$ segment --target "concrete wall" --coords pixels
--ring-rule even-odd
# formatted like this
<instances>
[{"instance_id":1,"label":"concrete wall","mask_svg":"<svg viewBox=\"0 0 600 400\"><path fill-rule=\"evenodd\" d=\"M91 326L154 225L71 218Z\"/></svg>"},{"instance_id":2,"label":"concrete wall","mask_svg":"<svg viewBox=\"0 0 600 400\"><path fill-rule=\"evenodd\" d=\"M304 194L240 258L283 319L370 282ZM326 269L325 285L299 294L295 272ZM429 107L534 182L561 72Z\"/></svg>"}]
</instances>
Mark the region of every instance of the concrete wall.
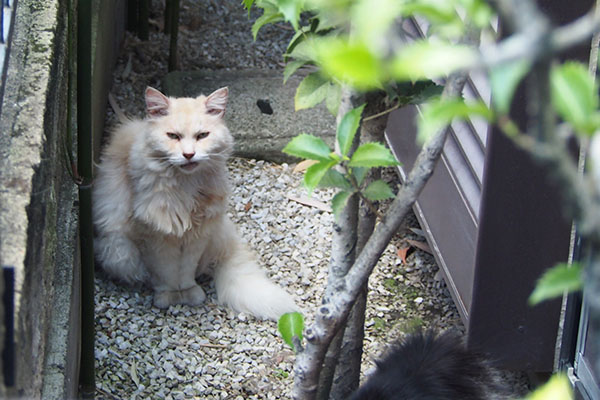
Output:
<instances>
[{"instance_id":1,"label":"concrete wall","mask_svg":"<svg viewBox=\"0 0 600 400\"><path fill-rule=\"evenodd\" d=\"M70 175L67 153L73 150L73 141L68 134L74 132L71 109L69 78L73 72L69 57L69 7L68 1L48 0L19 0L16 12L13 38L9 61L0 122L0 256L1 264L14 266L16 270L15 338L16 342L16 386L8 391L9 396L17 395L34 398L71 397L76 393L62 391L67 385L71 387L77 365L64 365L64 357L77 361L78 331L76 327L78 305L77 206L77 188Z\"/></svg>"},{"instance_id":2,"label":"concrete wall","mask_svg":"<svg viewBox=\"0 0 600 400\"><path fill-rule=\"evenodd\" d=\"M18 0L14 29L0 117L0 264L13 266L16 271L16 301L15 312L16 366L2 364L2 368L14 368L16 372L16 386L7 388L0 377L0 398L13 397L60 399L77 397L79 366L80 324L80 274L78 234L78 205L77 186L72 178L71 160L76 148L76 0ZM98 91L94 105L96 129L101 130L105 100L117 38L123 29L115 29L115 16L121 15L126 0L96 0L94 4L97 45L94 49L94 93ZM4 340L0 330L0 348Z\"/></svg>"}]
</instances>

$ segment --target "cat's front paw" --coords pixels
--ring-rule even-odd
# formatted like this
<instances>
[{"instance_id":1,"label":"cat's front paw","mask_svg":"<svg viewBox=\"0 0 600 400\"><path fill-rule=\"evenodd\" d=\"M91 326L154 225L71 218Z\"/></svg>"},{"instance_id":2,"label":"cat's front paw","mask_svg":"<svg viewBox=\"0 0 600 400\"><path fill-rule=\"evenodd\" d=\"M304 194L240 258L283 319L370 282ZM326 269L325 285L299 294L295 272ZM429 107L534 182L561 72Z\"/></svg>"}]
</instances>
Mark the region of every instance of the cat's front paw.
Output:
<instances>
[{"instance_id":1,"label":"cat's front paw","mask_svg":"<svg viewBox=\"0 0 600 400\"><path fill-rule=\"evenodd\" d=\"M192 306L200 305L205 301L206 295L204 291L201 287L196 285L186 290L180 291L181 298L182 300L182 304L186 304Z\"/></svg>"},{"instance_id":2,"label":"cat's front paw","mask_svg":"<svg viewBox=\"0 0 600 400\"><path fill-rule=\"evenodd\" d=\"M179 291L164 291L156 292L154 298L154 306L165 309L172 305L179 304L183 304L193 306L201 305L206 300L206 295L203 289L199 286L195 285L187 289Z\"/></svg>"},{"instance_id":3,"label":"cat's front paw","mask_svg":"<svg viewBox=\"0 0 600 400\"><path fill-rule=\"evenodd\" d=\"M159 308L164 309L168 308L170 305L175 304L174 298L175 300L174 292L168 291L163 291L161 292L156 292L154 296L154 300L153 302L154 306Z\"/></svg>"}]
</instances>

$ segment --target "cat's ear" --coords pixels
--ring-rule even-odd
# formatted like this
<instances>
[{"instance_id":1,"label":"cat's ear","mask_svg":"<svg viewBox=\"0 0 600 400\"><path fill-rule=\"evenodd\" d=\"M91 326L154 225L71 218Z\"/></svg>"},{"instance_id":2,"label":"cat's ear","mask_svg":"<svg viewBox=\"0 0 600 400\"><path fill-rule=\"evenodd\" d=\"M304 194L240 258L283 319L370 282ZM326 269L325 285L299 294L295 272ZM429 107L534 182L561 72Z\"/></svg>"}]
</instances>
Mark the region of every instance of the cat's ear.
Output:
<instances>
[{"instance_id":1,"label":"cat's ear","mask_svg":"<svg viewBox=\"0 0 600 400\"><path fill-rule=\"evenodd\" d=\"M151 117L155 117L164 116L168 114L168 110L170 102L168 98L158 90L151 87L147 87L145 93L145 98L147 114Z\"/></svg>"},{"instance_id":2,"label":"cat's ear","mask_svg":"<svg viewBox=\"0 0 600 400\"><path fill-rule=\"evenodd\" d=\"M228 87L224 87L215 91L206 98L206 112L211 115L222 117L225 111L228 98Z\"/></svg>"}]
</instances>

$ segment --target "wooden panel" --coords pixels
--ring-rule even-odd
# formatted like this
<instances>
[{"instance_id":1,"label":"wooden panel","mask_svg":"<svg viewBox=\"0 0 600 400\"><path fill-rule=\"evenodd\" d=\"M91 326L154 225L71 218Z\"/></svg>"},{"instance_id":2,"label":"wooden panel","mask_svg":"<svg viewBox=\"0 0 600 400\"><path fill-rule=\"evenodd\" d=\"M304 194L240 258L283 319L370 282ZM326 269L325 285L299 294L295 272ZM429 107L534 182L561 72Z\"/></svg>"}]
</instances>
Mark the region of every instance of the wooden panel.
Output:
<instances>
[{"instance_id":1,"label":"wooden panel","mask_svg":"<svg viewBox=\"0 0 600 400\"><path fill-rule=\"evenodd\" d=\"M477 222L476 215L480 194L478 179L464 158L464 153L452 130L444 149L442 157L431 179L421 194L415 207L415 211L420 222L427 235L437 261L444 275L452 296L466 324L472 299L474 261L477 231ZM407 106L390 114L386 136L389 143L396 156L403 164L400 168L400 173L403 178L413 165L419 150L415 140L416 136L415 117L418 111L416 106Z\"/></svg>"},{"instance_id":2,"label":"wooden panel","mask_svg":"<svg viewBox=\"0 0 600 400\"><path fill-rule=\"evenodd\" d=\"M531 309L527 304L527 299L541 273L555 262L566 259L570 234L569 223L560 218L562 212L557 189L547 182L545 170L531 160L529 156L517 150L508 138L496 131L491 134L484 163L483 149L476 145L478 135L471 124L453 124L441 158L431 179L421 194L415 207L416 214L427 236L454 300L469 333L469 344L490 354L499 366L536 371L547 371L552 367L553 351L559 313L558 302L548 302ZM399 172L403 178L413 165L419 150L415 142L417 107L408 106L391 114L388 122L386 137L395 155L403 164Z\"/></svg>"},{"instance_id":3,"label":"wooden panel","mask_svg":"<svg viewBox=\"0 0 600 400\"><path fill-rule=\"evenodd\" d=\"M554 347L560 311L560 301L546 302L531 308L526 302L542 272L556 263L567 259L570 233L570 224L561 218L562 210L557 188L548 182L546 170L532 160L529 155L517 149L505 135L493 130L489 138L480 214L472 305L468 325L469 336L468 341L471 346L484 349L503 367L536 371L550 371L553 365Z\"/></svg>"}]
</instances>

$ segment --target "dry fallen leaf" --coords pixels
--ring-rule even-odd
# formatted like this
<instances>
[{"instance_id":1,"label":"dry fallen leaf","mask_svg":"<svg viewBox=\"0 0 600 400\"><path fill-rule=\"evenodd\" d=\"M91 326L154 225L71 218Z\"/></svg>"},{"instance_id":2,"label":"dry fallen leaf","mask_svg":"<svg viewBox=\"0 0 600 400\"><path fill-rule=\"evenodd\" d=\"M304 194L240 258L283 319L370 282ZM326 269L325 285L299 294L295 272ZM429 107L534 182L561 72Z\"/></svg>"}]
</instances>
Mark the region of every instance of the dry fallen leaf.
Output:
<instances>
[{"instance_id":1,"label":"dry fallen leaf","mask_svg":"<svg viewBox=\"0 0 600 400\"><path fill-rule=\"evenodd\" d=\"M244 207L245 212L247 212L251 209L252 205L251 201L250 203L249 201Z\"/></svg>"},{"instance_id":2,"label":"dry fallen leaf","mask_svg":"<svg viewBox=\"0 0 600 400\"><path fill-rule=\"evenodd\" d=\"M130 375L132 379L132 380L139 388L140 383L139 376L138 378L137 371L137 365L135 360L134 360L130 368Z\"/></svg>"},{"instance_id":3,"label":"dry fallen leaf","mask_svg":"<svg viewBox=\"0 0 600 400\"><path fill-rule=\"evenodd\" d=\"M304 196L298 196L288 195L287 197L291 200L307 206L315 207L316 208L326 212L331 212L331 207L327 204L316 199Z\"/></svg>"},{"instance_id":4,"label":"dry fallen leaf","mask_svg":"<svg viewBox=\"0 0 600 400\"><path fill-rule=\"evenodd\" d=\"M425 242L423 242L407 239L406 242L410 244L410 245L426 252L430 254L433 254L431 249L429 245Z\"/></svg>"},{"instance_id":5,"label":"dry fallen leaf","mask_svg":"<svg viewBox=\"0 0 600 400\"><path fill-rule=\"evenodd\" d=\"M300 162L294 167L293 172L297 173L298 172L303 172L311 166L319 162L315 160L305 160Z\"/></svg>"},{"instance_id":6,"label":"dry fallen leaf","mask_svg":"<svg viewBox=\"0 0 600 400\"><path fill-rule=\"evenodd\" d=\"M406 257L407 258L410 247L404 247L399 249L398 248L397 254L400 259L403 265L407 263Z\"/></svg>"}]
</instances>

